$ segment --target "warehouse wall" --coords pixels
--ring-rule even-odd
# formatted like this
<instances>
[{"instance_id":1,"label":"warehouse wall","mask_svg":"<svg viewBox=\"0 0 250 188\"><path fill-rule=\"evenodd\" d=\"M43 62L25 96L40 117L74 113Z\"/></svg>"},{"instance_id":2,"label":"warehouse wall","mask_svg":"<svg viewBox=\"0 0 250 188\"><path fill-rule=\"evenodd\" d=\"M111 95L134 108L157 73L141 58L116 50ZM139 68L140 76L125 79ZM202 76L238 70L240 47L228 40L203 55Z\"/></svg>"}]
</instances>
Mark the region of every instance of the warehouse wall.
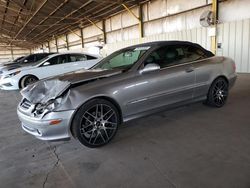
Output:
<instances>
[{"instance_id":1,"label":"warehouse wall","mask_svg":"<svg viewBox=\"0 0 250 188\"><path fill-rule=\"evenodd\" d=\"M118 49L127 46L143 42L159 40L186 40L196 42L200 44L209 50L211 49L209 33L209 28L203 28L200 26L199 19L202 12L211 8L211 0L195 0L191 1L181 0L153 0L143 5L144 38L139 39L139 33L138 22L129 12L125 11L117 15L111 17L105 20L105 27L107 40L107 44L103 45L103 35L101 30L94 26L92 26L82 29L84 45L84 49L82 46L81 33L80 29L76 30L72 33L68 34L69 47L67 49L65 35L57 38L58 52L73 51L82 52L99 53L99 50L93 46L105 46L100 52L105 56ZM250 64L247 50L242 48L248 47L249 50L249 25L250 12L248 8L250 5L250 0L228 0L220 3L220 15L218 35L218 42L221 43L221 49L218 49L218 55L224 55L229 56L236 60L238 72L250 72L249 68ZM56 43L54 39L50 43L50 51L57 52ZM44 47L36 49L36 51L49 51L44 43ZM139 14L139 8L136 7L131 10L138 16ZM100 22L96 24L101 28L103 24Z\"/></svg>"},{"instance_id":2,"label":"warehouse wall","mask_svg":"<svg viewBox=\"0 0 250 188\"><path fill-rule=\"evenodd\" d=\"M17 58L21 56L23 56L27 55L31 53L30 50L16 47L0 47L0 64L4 62L10 61Z\"/></svg>"}]
</instances>

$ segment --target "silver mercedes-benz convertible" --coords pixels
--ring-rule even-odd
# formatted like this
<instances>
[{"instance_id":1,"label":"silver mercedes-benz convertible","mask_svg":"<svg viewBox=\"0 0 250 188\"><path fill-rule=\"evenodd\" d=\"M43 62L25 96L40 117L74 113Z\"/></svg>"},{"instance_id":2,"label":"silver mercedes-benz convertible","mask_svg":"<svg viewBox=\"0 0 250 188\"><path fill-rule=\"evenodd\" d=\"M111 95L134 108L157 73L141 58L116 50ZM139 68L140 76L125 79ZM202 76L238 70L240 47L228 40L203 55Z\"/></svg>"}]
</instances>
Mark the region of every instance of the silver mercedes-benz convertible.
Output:
<instances>
[{"instance_id":1,"label":"silver mercedes-benz convertible","mask_svg":"<svg viewBox=\"0 0 250 188\"><path fill-rule=\"evenodd\" d=\"M127 121L163 110L190 103L202 101L211 106L216 107L222 107L226 102L229 90L234 84L236 79L235 64L233 60L225 57L217 57L197 44L179 41L163 41L157 42L147 43L129 47L115 52L104 59L90 70L84 70L40 81L27 87L21 91L23 98L18 107L17 111L24 130L42 140L57 140L66 139L72 137L76 138L84 145L90 147L98 147L107 144L115 135L120 124Z\"/></svg>"}]
</instances>

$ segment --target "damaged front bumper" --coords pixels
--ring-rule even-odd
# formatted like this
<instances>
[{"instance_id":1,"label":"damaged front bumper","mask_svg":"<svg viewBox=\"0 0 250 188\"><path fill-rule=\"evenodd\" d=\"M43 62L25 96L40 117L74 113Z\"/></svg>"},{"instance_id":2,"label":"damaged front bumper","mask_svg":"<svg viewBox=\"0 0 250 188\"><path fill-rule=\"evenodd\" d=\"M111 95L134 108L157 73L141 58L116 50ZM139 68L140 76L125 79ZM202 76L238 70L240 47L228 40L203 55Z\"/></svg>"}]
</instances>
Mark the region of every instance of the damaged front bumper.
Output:
<instances>
[{"instance_id":1,"label":"damaged front bumper","mask_svg":"<svg viewBox=\"0 0 250 188\"><path fill-rule=\"evenodd\" d=\"M17 113L19 118L22 124L22 126L23 130L30 134L34 135L37 138L43 140L47 140L49 141L66 139L70 138L71 135L70 130L70 126L72 115L73 117L74 110L71 110L59 112L51 112L45 115L44 117L40 118L32 117L28 115L26 115L24 111L19 107L18 106ZM56 124L52 123L54 122L58 122Z\"/></svg>"}]
</instances>

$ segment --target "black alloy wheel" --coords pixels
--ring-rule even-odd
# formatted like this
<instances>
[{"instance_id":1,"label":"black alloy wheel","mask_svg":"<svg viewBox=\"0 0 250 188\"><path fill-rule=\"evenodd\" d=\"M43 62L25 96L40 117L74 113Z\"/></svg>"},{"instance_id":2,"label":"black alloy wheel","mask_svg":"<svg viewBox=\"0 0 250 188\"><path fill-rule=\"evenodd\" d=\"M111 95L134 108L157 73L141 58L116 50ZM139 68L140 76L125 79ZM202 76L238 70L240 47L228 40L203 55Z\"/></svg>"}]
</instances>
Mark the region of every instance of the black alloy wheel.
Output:
<instances>
[{"instance_id":1,"label":"black alloy wheel","mask_svg":"<svg viewBox=\"0 0 250 188\"><path fill-rule=\"evenodd\" d=\"M84 145L91 148L103 146L112 140L116 133L120 122L120 117L116 107L110 102L102 99L95 99L88 102L80 108L75 117L73 121L72 128L72 132L74 136L76 136L79 141Z\"/></svg>"},{"instance_id":2,"label":"black alloy wheel","mask_svg":"<svg viewBox=\"0 0 250 188\"><path fill-rule=\"evenodd\" d=\"M220 107L224 106L227 100L228 96L229 89L228 88L228 82L223 78L217 78L212 84L209 90L208 96L207 99L207 103L212 106L220 108L218 107Z\"/></svg>"}]
</instances>

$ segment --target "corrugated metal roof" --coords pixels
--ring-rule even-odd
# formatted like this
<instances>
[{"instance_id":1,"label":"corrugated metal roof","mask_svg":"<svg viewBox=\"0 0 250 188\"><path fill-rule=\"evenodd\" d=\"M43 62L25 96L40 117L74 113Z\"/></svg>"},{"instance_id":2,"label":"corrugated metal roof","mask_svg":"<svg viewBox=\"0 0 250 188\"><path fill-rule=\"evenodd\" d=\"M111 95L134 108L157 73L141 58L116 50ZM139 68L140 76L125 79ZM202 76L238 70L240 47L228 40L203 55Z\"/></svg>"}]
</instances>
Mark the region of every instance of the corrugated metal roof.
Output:
<instances>
[{"instance_id":1,"label":"corrugated metal roof","mask_svg":"<svg viewBox=\"0 0 250 188\"><path fill-rule=\"evenodd\" d=\"M69 31L81 27L85 27L91 24L89 20L96 22L100 21L124 10L124 7L120 4L124 3L130 8L146 0L38 0L40 1L32 0L0 0L0 43L4 44L30 48L38 45L54 36L69 33Z\"/></svg>"}]
</instances>

